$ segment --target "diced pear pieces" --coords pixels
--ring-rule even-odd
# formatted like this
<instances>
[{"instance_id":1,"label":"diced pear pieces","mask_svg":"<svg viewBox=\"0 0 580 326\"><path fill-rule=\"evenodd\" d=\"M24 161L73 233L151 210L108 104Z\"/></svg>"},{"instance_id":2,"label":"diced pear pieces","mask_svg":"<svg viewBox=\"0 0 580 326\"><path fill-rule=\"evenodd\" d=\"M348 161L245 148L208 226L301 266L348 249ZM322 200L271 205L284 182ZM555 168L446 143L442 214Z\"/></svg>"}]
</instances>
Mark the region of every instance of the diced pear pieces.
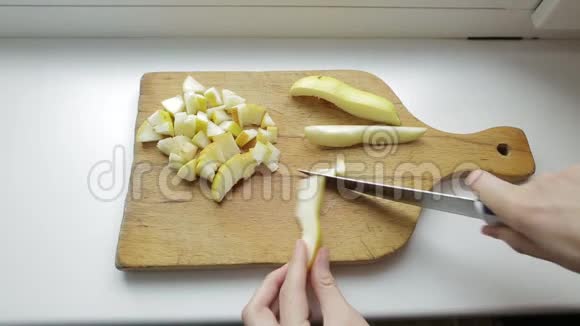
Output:
<instances>
[{"instance_id":1,"label":"diced pear pieces","mask_svg":"<svg viewBox=\"0 0 580 326\"><path fill-rule=\"evenodd\" d=\"M236 110L232 110L231 113L235 121L242 127L253 125L261 125L262 120L267 110L263 107L255 104L247 104L243 103L238 105L233 108Z\"/></svg>"},{"instance_id":2,"label":"diced pear pieces","mask_svg":"<svg viewBox=\"0 0 580 326\"><path fill-rule=\"evenodd\" d=\"M155 131L153 127L149 122L148 120L145 120L138 129L136 135L136 141L141 142L148 142L155 141L159 140L163 138L162 135L156 132Z\"/></svg>"},{"instance_id":3,"label":"diced pear pieces","mask_svg":"<svg viewBox=\"0 0 580 326\"><path fill-rule=\"evenodd\" d=\"M211 119L214 123L219 125L221 123L225 121L229 121L233 119L224 111L226 110L216 110L217 111L214 111L212 117L211 115Z\"/></svg>"},{"instance_id":4,"label":"diced pear pieces","mask_svg":"<svg viewBox=\"0 0 580 326\"><path fill-rule=\"evenodd\" d=\"M275 124L268 112L266 112L263 117L261 122L260 127L266 129L267 127L271 127L275 126Z\"/></svg>"},{"instance_id":5,"label":"diced pear pieces","mask_svg":"<svg viewBox=\"0 0 580 326\"><path fill-rule=\"evenodd\" d=\"M201 83L196 80L191 76L187 76L182 85L183 94L184 93L192 92L194 93L203 94L206 89Z\"/></svg>"},{"instance_id":6,"label":"diced pear pieces","mask_svg":"<svg viewBox=\"0 0 580 326\"><path fill-rule=\"evenodd\" d=\"M240 104L245 103L245 99L241 97L232 91L227 89L223 89L222 92L222 98L225 108L231 108L235 106Z\"/></svg>"},{"instance_id":7,"label":"diced pear pieces","mask_svg":"<svg viewBox=\"0 0 580 326\"><path fill-rule=\"evenodd\" d=\"M184 111L185 106L183 98L180 94L176 96L171 98L169 98L161 102L162 106L169 112L174 115L175 113L179 112Z\"/></svg>"},{"instance_id":8,"label":"diced pear pieces","mask_svg":"<svg viewBox=\"0 0 580 326\"><path fill-rule=\"evenodd\" d=\"M221 202L225 196L233 187L236 183L242 179L246 179L250 177L254 174L257 163L250 152L236 154L220 166L212 182L212 192L211 190L212 198L217 202Z\"/></svg>"},{"instance_id":9,"label":"diced pear pieces","mask_svg":"<svg viewBox=\"0 0 580 326\"><path fill-rule=\"evenodd\" d=\"M195 114L199 111L204 112L207 110L207 102L206 98L202 95L192 92L186 92L188 93L184 93L184 99L186 110L188 114Z\"/></svg>"},{"instance_id":10,"label":"diced pear pieces","mask_svg":"<svg viewBox=\"0 0 580 326\"><path fill-rule=\"evenodd\" d=\"M231 132L233 136L237 137L242 131L242 129L236 122L229 120L231 121L224 121L218 125L218 126L227 132Z\"/></svg>"},{"instance_id":11,"label":"diced pear pieces","mask_svg":"<svg viewBox=\"0 0 580 326\"><path fill-rule=\"evenodd\" d=\"M195 167L197 164L197 159L192 159L181 167L178 171L177 174L180 178L191 182L192 181L196 180L197 176L195 172Z\"/></svg>"},{"instance_id":12,"label":"diced pear pieces","mask_svg":"<svg viewBox=\"0 0 580 326\"><path fill-rule=\"evenodd\" d=\"M207 135L210 139L218 135L225 133L225 131L213 122L209 121L208 123L207 130Z\"/></svg>"},{"instance_id":13,"label":"diced pear pieces","mask_svg":"<svg viewBox=\"0 0 580 326\"><path fill-rule=\"evenodd\" d=\"M207 129L209 121L207 114L204 112L198 112L196 115L196 131L204 131L207 135Z\"/></svg>"},{"instance_id":14,"label":"diced pear pieces","mask_svg":"<svg viewBox=\"0 0 580 326\"><path fill-rule=\"evenodd\" d=\"M258 141L266 143L266 142L270 142L274 144L277 142L278 134L278 128L276 127L267 127L267 130L263 129L258 129L258 134L257 139Z\"/></svg>"},{"instance_id":15,"label":"diced pear pieces","mask_svg":"<svg viewBox=\"0 0 580 326\"><path fill-rule=\"evenodd\" d=\"M146 119L152 127L155 133L168 136L174 136L174 131L173 122L170 113L164 110L157 110L151 115Z\"/></svg>"},{"instance_id":16,"label":"diced pear pieces","mask_svg":"<svg viewBox=\"0 0 580 326\"><path fill-rule=\"evenodd\" d=\"M192 143L202 149L206 147L210 144L210 141L204 131L201 130L197 132L192 139Z\"/></svg>"},{"instance_id":17,"label":"diced pear pieces","mask_svg":"<svg viewBox=\"0 0 580 326\"><path fill-rule=\"evenodd\" d=\"M210 107L214 107L219 106L223 104L222 99L220 93L215 87L212 87L207 89L204 93L204 97L205 97L209 106Z\"/></svg>"},{"instance_id":18,"label":"diced pear pieces","mask_svg":"<svg viewBox=\"0 0 580 326\"><path fill-rule=\"evenodd\" d=\"M208 180L213 180L216 171L220 165L236 154L240 153L240 150L230 132L218 135L213 138L214 142L209 145L200 152L196 169L196 173L201 177Z\"/></svg>"},{"instance_id":19,"label":"diced pear pieces","mask_svg":"<svg viewBox=\"0 0 580 326\"><path fill-rule=\"evenodd\" d=\"M191 138L195 135L196 127L196 115L189 115L185 112L179 112L175 114L175 118L174 127L175 135L182 135Z\"/></svg>"},{"instance_id":20,"label":"diced pear pieces","mask_svg":"<svg viewBox=\"0 0 580 326\"><path fill-rule=\"evenodd\" d=\"M258 131L257 131L253 129L248 129L244 130L237 136L236 140L237 146L242 147L248 143L258 135Z\"/></svg>"},{"instance_id":21,"label":"diced pear pieces","mask_svg":"<svg viewBox=\"0 0 580 326\"><path fill-rule=\"evenodd\" d=\"M174 127L172 123L170 122L167 122L160 124L153 127L154 131L159 134L169 136L174 136Z\"/></svg>"}]
</instances>

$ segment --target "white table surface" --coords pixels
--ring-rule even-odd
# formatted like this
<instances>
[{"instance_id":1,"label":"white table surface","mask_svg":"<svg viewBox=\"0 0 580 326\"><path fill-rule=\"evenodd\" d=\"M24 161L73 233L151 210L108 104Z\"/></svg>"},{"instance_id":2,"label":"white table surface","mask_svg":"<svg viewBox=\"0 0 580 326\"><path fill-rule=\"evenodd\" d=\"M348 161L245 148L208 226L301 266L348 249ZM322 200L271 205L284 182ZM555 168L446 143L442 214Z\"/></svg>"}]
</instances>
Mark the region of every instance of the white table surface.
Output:
<instances>
[{"instance_id":1,"label":"white table surface","mask_svg":"<svg viewBox=\"0 0 580 326\"><path fill-rule=\"evenodd\" d=\"M578 128L580 124L580 42L562 41L483 42L454 40L292 40L94 39L70 40L0 39L0 109L4 136L0 173L0 264L0 322L155 321L207 321L238 320L242 308L269 268L167 272L125 273L115 270L114 259L125 194L110 202L97 201L88 191L87 174L96 161L111 159L113 147L118 144L128 148L126 166L130 164L140 76L148 71L338 69L363 69L380 76L392 87L413 114L431 126L453 132L471 132L498 125L518 126L527 133L539 173L561 169L580 160ZM371 265L335 267L334 272L347 299L367 317L410 317L444 315L489 314L570 310L580 311L580 276L545 262L515 254L503 244L479 235L480 222L448 214L424 211L408 246L392 257Z\"/></svg>"}]
</instances>

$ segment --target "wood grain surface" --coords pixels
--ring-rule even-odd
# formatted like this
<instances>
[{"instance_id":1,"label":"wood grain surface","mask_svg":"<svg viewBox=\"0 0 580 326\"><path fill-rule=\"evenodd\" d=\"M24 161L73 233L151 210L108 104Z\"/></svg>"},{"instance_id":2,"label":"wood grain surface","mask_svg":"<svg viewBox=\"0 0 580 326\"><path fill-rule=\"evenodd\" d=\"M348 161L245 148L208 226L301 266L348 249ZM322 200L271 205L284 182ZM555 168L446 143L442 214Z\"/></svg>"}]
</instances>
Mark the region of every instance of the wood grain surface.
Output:
<instances>
[{"instance_id":1,"label":"wood grain surface","mask_svg":"<svg viewBox=\"0 0 580 326\"><path fill-rule=\"evenodd\" d=\"M510 181L521 181L534 173L535 165L526 137L522 130L510 127L498 127L471 134L452 134L430 128L413 116L384 82L370 73L359 71L321 71L227 72L182 72L148 73L142 77L136 127L158 108L162 100L180 93L183 80L189 73L205 85L234 90L248 101L266 106L279 127L279 139L276 145L282 152L280 170L273 174L261 168L250 180L236 186L220 205L205 197L208 185L205 181L181 182L166 166L168 159L151 144L135 143L132 175L119 237L116 264L120 270L219 267L254 264L280 264L287 261L300 231L294 217L296 184L300 177L296 169L324 167L335 161L337 155L344 155L349 176L426 189L432 188L440 179L478 168L482 168ZM327 149L312 145L303 139L303 127L317 124L372 124L337 109L329 103L312 98L292 98L289 94L290 85L301 77L319 74L336 77L356 87L388 98L395 104L404 126L425 126L429 128L424 137L414 143L373 148L358 146L342 149ZM327 189L321 215L321 221L324 245L330 248L332 261L357 262L372 261L390 254L403 246L411 236L420 213L420 208L376 198L358 196Z\"/></svg>"}]
</instances>

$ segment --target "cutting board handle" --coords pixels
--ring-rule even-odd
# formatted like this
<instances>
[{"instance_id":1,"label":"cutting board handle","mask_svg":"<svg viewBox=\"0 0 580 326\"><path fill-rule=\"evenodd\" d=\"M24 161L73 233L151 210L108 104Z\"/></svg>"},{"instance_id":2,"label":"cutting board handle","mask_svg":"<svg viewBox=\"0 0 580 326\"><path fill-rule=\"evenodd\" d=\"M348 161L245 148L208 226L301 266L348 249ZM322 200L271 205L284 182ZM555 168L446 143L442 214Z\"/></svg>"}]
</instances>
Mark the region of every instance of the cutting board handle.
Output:
<instances>
[{"instance_id":1,"label":"cutting board handle","mask_svg":"<svg viewBox=\"0 0 580 326\"><path fill-rule=\"evenodd\" d=\"M468 134L459 134L449 133L434 129L430 129L425 135L425 142L429 143L432 150L444 151L447 163L443 162L444 168L443 175L449 175L463 170L467 171L477 169L482 169L511 182L517 182L525 180L535 172L535 162L526 136L522 130L518 128L501 126L488 129L479 132ZM436 145L439 149L431 147Z\"/></svg>"}]
</instances>

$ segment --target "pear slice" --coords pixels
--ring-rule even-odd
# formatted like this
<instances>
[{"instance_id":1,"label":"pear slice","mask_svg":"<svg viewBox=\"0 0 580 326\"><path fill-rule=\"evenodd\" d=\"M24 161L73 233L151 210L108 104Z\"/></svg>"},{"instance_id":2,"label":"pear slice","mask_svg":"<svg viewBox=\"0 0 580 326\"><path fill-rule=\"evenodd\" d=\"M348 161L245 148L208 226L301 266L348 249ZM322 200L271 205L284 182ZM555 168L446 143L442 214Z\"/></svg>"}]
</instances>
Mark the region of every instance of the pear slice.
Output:
<instances>
[{"instance_id":1,"label":"pear slice","mask_svg":"<svg viewBox=\"0 0 580 326\"><path fill-rule=\"evenodd\" d=\"M163 138L161 134L157 133L151 125L148 120L145 120L138 129L136 135L136 141L141 142L148 142L155 141L159 140Z\"/></svg>"},{"instance_id":2,"label":"pear slice","mask_svg":"<svg viewBox=\"0 0 580 326\"><path fill-rule=\"evenodd\" d=\"M147 120L152 127L154 127L162 124L167 122L172 123L172 119L170 113L164 110L157 110L147 118Z\"/></svg>"},{"instance_id":3,"label":"pear slice","mask_svg":"<svg viewBox=\"0 0 580 326\"><path fill-rule=\"evenodd\" d=\"M267 110L263 107L255 104L247 104L243 103L238 105L234 107L235 109L231 111L231 113L234 119L241 127L253 125L260 125L265 114Z\"/></svg>"},{"instance_id":4,"label":"pear slice","mask_svg":"<svg viewBox=\"0 0 580 326\"><path fill-rule=\"evenodd\" d=\"M204 148L210 144L210 141L205 132L200 130L194 136L192 140L192 143L200 148Z\"/></svg>"},{"instance_id":5,"label":"pear slice","mask_svg":"<svg viewBox=\"0 0 580 326\"><path fill-rule=\"evenodd\" d=\"M230 121L233 119L224 111L226 110L216 110L217 111L214 111L212 117L211 115L211 119L214 123L219 125L220 124L225 121Z\"/></svg>"},{"instance_id":6,"label":"pear slice","mask_svg":"<svg viewBox=\"0 0 580 326\"><path fill-rule=\"evenodd\" d=\"M241 97L232 91L227 89L222 89L222 98L224 105L226 108L230 108L240 104L245 103L245 99Z\"/></svg>"},{"instance_id":7,"label":"pear slice","mask_svg":"<svg viewBox=\"0 0 580 326\"><path fill-rule=\"evenodd\" d=\"M199 111L204 112L207 110L207 101L204 96L193 92L186 92L188 93L184 93L184 100L186 108L187 113L190 114L195 114Z\"/></svg>"},{"instance_id":8,"label":"pear slice","mask_svg":"<svg viewBox=\"0 0 580 326\"><path fill-rule=\"evenodd\" d=\"M260 127L266 129L267 127L271 127L275 126L275 124L268 112L266 112L263 117L261 122Z\"/></svg>"},{"instance_id":9,"label":"pear slice","mask_svg":"<svg viewBox=\"0 0 580 326\"><path fill-rule=\"evenodd\" d=\"M320 220L320 213L324 195L325 183L325 178L321 176L310 176L299 181L298 186L296 214L297 219L302 231L302 239L306 245L308 256L308 268L310 268L322 243Z\"/></svg>"},{"instance_id":10,"label":"pear slice","mask_svg":"<svg viewBox=\"0 0 580 326\"><path fill-rule=\"evenodd\" d=\"M183 135L190 138L195 135L196 127L196 115L189 115L185 112L179 112L175 114L174 131L176 135Z\"/></svg>"},{"instance_id":11,"label":"pear slice","mask_svg":"<svg viewBox=\"0 0 580 326\"><path fill-rule=\"evenodd\" d=\"M184 93L192 92L195 93L203 94L206 88L200 83L191 76L187 76L182 85L183 94Z\"/></svg>"},{"instance_id":12,"label":"pear slice","mask_svg":"<svg viewBox=\"0 0 580 326\"><path fill-rule=\"evenodd\" d=\"M426 128L418 127L397 127L374 125L322 125L320 126L309 126L305 127L305 137L313 144L330 147L347 147L363 143L374 144L395 144L411 142L419 138L426 132Z\"/></svg>"},{"instance_id":13,"label":"pear slice","mask_svg":"<svg viewBox=\"0 0 580 326\"><path fill-rule=\"evenodd\" d=\"M225 196L233 187L236 183L242 179L246 179L254 174L257 163L250 152L236 154L220 166L214 178L213 178L211 195L216 202L221 202Z\"/></svg>"},{"instance_id":14,"label":"pear slice","mask_svg":"<svg viewBox=\"0 0 580 326\"><path fill-rule=\"evenodd\" d=\"M344 157L342 154L338 156L337 157L335 168L335 174L338 176L344 177L346 174L346 167Z\"/></svg>"},{"instance_id":15,"label":"pear slice","mask_svg":"<svg viewBox=\"0 0 580 326\"><path fill-rule=\"evenodd\" d=\"M268 129L266 130L262 129L258 129L258 134L257 139L259 142L263 142L265 143L269 142L273 144L277 142L278 131L277 127L267 127Z\"/></svg>"},{"instance_id":16,"label":"pear slice","mask_svg":"<svg viewBox=\"0 0 580 326\"><path fill-rule=\"evenodd\" d=\"M257 131L253 129L245 129L247 130L243 130L238 136L237 135L236 142L239 147L243 147L245 145L253 139L258 135L258 131Z\"/></svg>"},{"instance_id":17,"label":"pear slice","mask_svg":"<svg viewBox=\"0 0 580 326\"><path fill-rule=\"evenodd\" d=\"M160 124L153 127L154 131L159 134L169 136L174 136L174 130L173 123L171 122L167 122Z\"/></svg>"},{"instance_id":18,"label":"pear slice","mask_svg":"<svg viewBox=\"0 0 580 326\"><path fill-rule=\"evenodd\" d=\"M207 135L210 139L218 135L225 133L225 131L217 125L214 123L210 121L209 123L208 121L207 131Z\"/></svg>"},{"instance_id":19,"label":"pear slice","mask_svg":"<svg viewBox=\"0 0 580 326\"><path fill-rule=\"evenodd\" d=\"M196 180L197 176L195 172L195 167L197 164L197 159L192 159L181 167L178 171L177 174L180 178L188 181L192 181Z\"/></svg>"},{"instance_id":20,"label":"pear slice","mask_svg":"<svg viewBox=\"0 0 580 326\"><path fill-rule=\"evenodd\" d=\"M220 93L215 87L212 87L207 89L204 93L204 97L205 97L209 106L212 107L220 106L223 104L222 99Z\"/></svg>"},{"instance_id":21,"label":"pear slice","mask_svg":"<svg viewBox=\"0 0 580 326\"><path fill-rule=\"evenodd\" d=\"M325 76L310 76L297 80L291 88L290 93L293 96L312 96L320 98L330 102L346 112L358 117L391 125L401 125L401 122L396 111L394 104L387 99L374 94L357 89L341 81L331 77Z\"/></svg>"},{"instance_id":22,"label":"pear slice","mask_svg":"<svg viewBox=\"0 0 580 326\"><path fill-rule=\"evenodd\" d=\"M185 106L183 98L181 95L178 95L173 97L162 101L161 103L164 108L173 115L178 112L184 111Z\"/></svg>"},{"instance_id":23,"label":"pear slice","mask_svg":"<svg viewBox=\"0 0 580 326\"><path fill-rule=\"evenodd\" d=\"M209 121L207 114L204 112L197 112L196 117L196 131L202 131L206 133L207 135L207 129Z\"/></svg>"},{"instance_id":24,"label":"pear slice","mask_svg":"<svg viewBox=\"0 0 580 326\"><path fill-rule=\"evenodd\" d=\"M242 129L236 122L229 120L231 121L224 121L219 124L219 127L226 131L227 132L231 132L233 136L237 137L242 131Z\"/></svg>"}]
</instances>

